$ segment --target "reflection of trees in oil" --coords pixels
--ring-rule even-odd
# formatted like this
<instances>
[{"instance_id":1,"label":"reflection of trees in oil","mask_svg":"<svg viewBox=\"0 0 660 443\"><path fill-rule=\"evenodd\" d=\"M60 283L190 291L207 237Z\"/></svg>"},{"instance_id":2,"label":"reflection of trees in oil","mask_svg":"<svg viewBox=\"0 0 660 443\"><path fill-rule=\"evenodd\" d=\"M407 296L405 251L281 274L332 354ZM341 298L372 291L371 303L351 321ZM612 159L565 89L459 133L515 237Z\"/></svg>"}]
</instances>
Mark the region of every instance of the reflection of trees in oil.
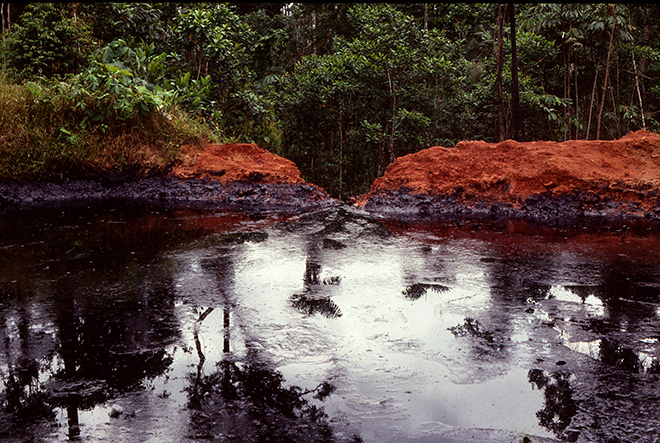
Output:
<instances>
[{"instance_id":1,"label":"reflection of trees in oil","mask_svg":"<svg viewBox=\"0 0 660 443\"><path fill-rule=\"evenodd\" d=\"M491 298L493 306L488 313L494 316L491 323L498 325L497 330L504 335L511 332L512 313L518 308L526 306L529 301L535 301L547 298L550 292L551 286L547 282L554 271L556 265L550 256L540 254L535 250L525 254L517 254L509 253L500 255L499 253L492 257L487 257L480 259L484 266L490 287Z\"/></svg>"},{"instance_id":2,"label":"reflection of trees in oil","mask_svg":"<svg viewBox=\"0 0 660 443\"><path fill-rule=\"evenodd\" d=\"M587 318L580 321L579 326L584 330L599 336L599 349L598 356L593 356L605 364L636 373L644 371L654 373L658 371L660 346L641 342L657 336L658 307L660 306L660 284L654 282L658 277L648 270L636 268L632 269L629 264L616 262L601 270L602 278L598 285L570 285L565 288L579 297L583 301L592 296L602 300L604 311L602 318ZM639 353L645 347L643 356Z\"/></svg>"},{"instance_id":3,"label":"reflection of trees in oil","mask_svg":"<svg viewBox=\"0 0 660 443\"><path fill-rule=\"evenodd\" d=\"M34 290L20 281L0 282L0 361L6 365L6 371L0 370L0 440L6 437L12 437L7 441L33 441L32 432L29 428L30 423L55 419L55 407L50 400L49 393L40 379L40 375L51 359L54 343L50 337L41 335L34 327L39 322L40 313L33 307Z\"/></svg>"},{"instance_id":4,"label":"reflection of trees in oil","mask_svg":"<svg viewBox=\"0 0 660 443\"><path fill-rule=\"evenodd\" d=\"M332 432L326 421L327 417L322 409L310 403L308 395L322 401L335 389L328 383L323 383L313 390L303 390L297 386L286 387L282 374L269 368L266 364L258 362L246 363L226 359L217 363L216 370L208 375L195 376L191 375L191 382L187 389L191 413L191 428L194 438L210 438L228 432L241 441L269 441L314 442L333 441Z\"/></svg>"},{"instance_id":5,"label":"reflection of trees in oil","mask_svg":"<svg viewBox=\"0 0 660 443\"><path fill-rule=\"evenodd\" d=\"M470 317L465 317L464 323L447 328L456 337L464 337L469 338L472 346L472 350L478 359L480 359L486 356L500 358L506 355L506 349L504 345L504 340L499 333L488 330L483 327L479 321Z\"/></svg>"},{"instance_id":6,"label":"reflection of trees in oil","mask_svg":"<svg viewBox=\"0 0 660 443\"><path fill-rule=\"evenodd\" d=\"M314 298L304 294L295 294L291 296L291 302L292 306L302 313L310 315L317 313L329 318L340 317L342 314L340 308L331 300L327 298Z\"/></svg>"},{"instance_id":7,"label":"reflection of trees in oil","mask_svg":"<svg viewBox=\"0 0 660 443\"><path fill-rule=\"evenodd\" d=\"M469 336L479 338L490 344L495 342L494 336L492 332L484 329L479 322L479 321L469 317L466 317L463 324L458 325L448 328L453 335L457 337L464 337Z\"/></svg>"},{"instance_id":8,"label":"reflection of trees in oil","mask_svg":"<svg viewBox=\"0 0 660 443\"><path fill-rule=\"evenodd\" d=\"M580 373L579 404L579 413L573 419L575 427L587 441L633 441L656 442L660 436L655 428L658 418L659 402L656 389L649 387L649 382L660 369L658 354L660 349L654 339L657 335L658 307L660 303L660 286L653 268L657 264L641 265L619 259L604 263L587 263L584 268L590 284L568 285L564 287L584 302L591 296L601 301L603 310L596 315L572 318L570 322L564 322L564 328L578 327L583 329L575 335L591 345L585 353L600 363L593 365L593 370ZM597 280L590 276L598 276Z\"/></svg>"},{"instance_id":9,"label":"reflection of trees in oil","mask_svg":"<svg viewBox=\"0 0 660 443\"><path fill-rule=\"evenodd\" d=\"M55 322L60 336L59 352L64 362L64 369L55 375L59 377L103 380L113 389L119 391L136 387L146 378L151 378L162 373L172 362L162 346L178 336L179 332L175 321L172 283L167 279L159 283L145 281L142 287L130 288L125 292L87 299L83 296L77 297L67 290L60 290L53 296L57 315Z\"/></svg>"},{"instance_id":10,"label":"reflection of trees in oil","mask_svg":"<svg viewBox=\"0 0 660 443\"><path fill-rule=\"evenodd\" d=\"M199 408L203 394L202 389L203 369L206 361L206 357L203 351L199 335L199 329L203 321L214 311L214 307L209 307L202 312L195 323L193 330L193 335L197 354L199 359L194 376L191 374L192 381L189 393L190 403L192 407ZM228 309L226 312L227 319L229 315Z\"/></svg>"},{"instance_id":11,"label":"reflection of trees in oil","mask_svg":"<svg viewBox=\"0 0 660 443\"><path fill-rule=\"evenodd\" d=\"M286 386L282 374L270 368L251 347L247 347L247 355L241 360L231 351L232 302L230 292L233 280L233 266L229 258L223 257L208 263L204 266L218 289L217 298L218 305L222 305L223 357L209 374L205 374L204 367L207 361L200 339L201 326L216 308L209 307L202 311L194 325L193 334L197 355L199 360L195 372L188 375L189 384L185 388L188 398L188 406L191 410L191 419L189 432L194 439L212 439L222 435L240 441L263 442L329 442L334 440L323 410L310 402L310 396L322 402L335 388L326 381L312 390L304 390L297 386ZM311 268L307 277L315 282L319 275Z\"/></svg>"},{"instance_id":12,"label":"reflection of trees in oil","mask_svg":"<svg viewBox=\"0 0 660 443\"><path fill-rule=\"evenodd\" d=\"M341 317L342 313L339 307L330 298L328 288L341 284L341 278L338 276L332 276L321 280L321 274L323 255L318 239L313 238L309 246L303 278L303 292L292 294L290 298L291 305L300 312L308 315L312 315L317 313L329 318Z\"/></svg>"},{"instance_id":13,"label":"reflection of trees in oil","mask_svg":"<svg viewBox=\"0 0 660 443\"><path fill-rule=\"evenodd\" d=\"M470 339L475 357L480 360L486 356L494 358L500 361L505 360L510 356L511 344L510 338L515 328L513 321L522 308L526 307L530 300L539 300L548 297L551 286L543 282L548 275L541 277L541 271L548 269L552 264L543 257L533 256L510 256L500 255L496 250L488 251L488 256L481 259L485 277L489 285L491 295L488 308L479 314L479 318L465 317L464 323L448 328L457 337L466 337Z\"/></svg>"},{"instance_id":14,"label":"reflection of trees in oil","mask_svg":"<svg viewBox=\"0 0 660 443\"><path fill-rule=\"evenodd\" d=\"M424 283L415 283L406 287L402 292L405 298L412 300L417 300L429 292L442 293L448 291L450 288L446 286L438 284Z\"/></svg>"},{"instance_id":15,"label":"reflection of trees in oil","mask_svg":"<svg viewBox=\"0 0 660 443\"><path fill-rule=\"evenodd\" d=\"M0 395L4 411L14 418L32 423L42 418L53 419L55 408L61 407L66 410L69 423L69 436L73 438L79 436L78 413L79 409L88 409L124 391L139 388L143 380L160 375L171 365L172 358L164 349L164 344L170 342L178 333L173 320L173 294L170 282L154 283L145 280L143 287L122 292L110 291L106 294L88 293L72 279L61 278L46 295L33 293L24 297L15 297L0 312L5 340L3 348L9 369L7 374L3 374L4 390ZM20 327L17 339L21 345L17 348L10 339L8 315L21 315L26 326ZM30 311L38 318L30 318ZM51 328L53 333L43 332Z\"/></svg>"},{"instance_id":16,"label":"reflection of trees in oil","mask_svg":"<svg viewBox=\"0 0 660 443\"><path fill-rule=\"evenodd\" d=\"M660 306L660 282L656 282L657 276L654 272L636 268L629 264L614 262L600 270L602 277L599 283L594 285L569 285L565 288L585 301L590 296L594 296L601 300L605 308L605 314L607 321L615 328L619 328L623 325L636 327L650 320L654 320L657 315L657 309L649 309L649 306Z\"/></svg>"},{"instance_id":17,"label":"reflection of trees in oil","mask_svg":"<svg viewBox=\"0 0 660 443\"><path fill-rule=\"evenodd\" d=\"M543 254L542 251L525 251L525 253L510 253L502 254L498 253L492 257L485 257L480 260L484 265L487 277L490 282L491 293L494 297L494 302L509 305L523 305L529 300L540 300L548 297L552 285L547 283L555 272L556 264L552 256Z\"/></svg>"},{"instance_id":18,"label":"reflection of trees in oil","mask_svg":"<svg viewBox=\"0 0 660 443\"><path fill-rule=\"evenodd\" d=\"M54 409L48 401L48 396L39 380L43 350L29 327L34 322L28 305L30 297L34 295L21 284L15 281L13 282L0 284L0 318L2 326L2 339L3 356L7 364L8 373L0 373L4 390L0 392L0 404L5 412L12 414L23 420L36 420L44 418L49 419L54 417ZM12 341L11 324L16 324Z\"/></svg>"},{"instance_id":19,"label":"reflection of trees in oil","mask_svg":"<svg viewBox=\"0 0 660 443\"><path fill-rule=\"evenodd\" d=\"M346 248L348 242L354 242L361 239L370 238L377 242L392 235L383 224L369 216L359 212L342 207L333 207L325 210L303 215L297 226L300 230L308 230L309 235L305 271L303 278L303 290L290 296L291 305L300 312L307 315L319 314L329 318L341 317L342 313L338 305L331 299L332 287L341 284L341 276L332 276L322 279L321 274L322 264L328 260L326 253L331 257L333 252Z\"/></svg>"},{"instance_id":20,"label":"reflection of trees in oil","mask_svg":"<svg viewBox=\"0 0 660 443\"><path fill-rule=\"evenodd\" d=\"M174 360L162 346L178 334L173 323L173 301L171 284L167 283L123 295L121 303L111 302L112 310L103 306L85 305L68 292L60 292L56 297L58 317L56 321L60 337L59 353L63 362L63 368L56 372L50 385L52 404L66 408L69 425L69 436L78 435L78 410L90 408L124 391L138 389L145 379L153 378L165 372Z\"/></svg>"},{"instance_id":21,"label":"reflection of trees in oil","mask_svg":"<svg viewBox=\"0 0 660 443\"><path fill-rule=\"evenodd\" d=\"M19 365L11 367L8 374L3 377L4 387L5 388L4 395L0 397L4 411L13 414L20 419L30 421L42 419L54 419L55 411L47 393L43 388L39 382L39 362L32 360L25 360Z\"/></svg>"},{"instance_id":22,"label":"reflection of trees in oil","mask_svg":"<svg viewBox=\"0 0 660 443\"><path fill-rule=\"evenodd\" d=\"M446 283L455 280L454 271L451 267L447 267L443 259L445 254L434 249L431 245L424 244L411 254L419 259L408 259L402 262L403 279L406 285L401 294L408 300L419 300L423 297L432 293L439 294L449 291L452 288L438 282Z\"/></svg>"},{"instance_id":23,"label":"reflection of trees in oil","mask_svg":"<svg viewBox=\"0 0 660 443\"><path fill-rule=\"evenodd\" d=\"M605 338L600 340L599 347L599 359L603 363L636 373L643 369L643 367L639 358L635 351L630 348L623 346L616 341Z\"/></svg>"},{"instance_id":24,"label":"reflection of trees in oil","mask_svg":"<svg viewBox=\"0 0 660 443\"><path fill-rule=\"evenodd\" d=\"M660 373L660 364L657 358L648 353L642 354L638 351L612 338L604 337L597 340L598 344L597 352L589 352L589 356L609 366L624 370L633 373L641 373L646 372L652 374Z\"/></svg>"},{"instance_id":25,"label":"reflection of trees in oil","mask_svg":"<svg viewBox=\"0 0 660 443\"><path fill-rule=\"evenodd\" d=\"M34 423L41 418L54 419L56 407L67 410L70 438L79 435L78 410L90 408L124 390L138 388L144 379L161 374L173 360L163 349L177 334L173 312L173 292L168 280L159 275L153 277L166 283L152 283L144 265L172 242L184 242L199 237L201 233L168 228L160 215L155 215L147 209L130 206L124 208L104 207L83 208L63 206L16 213L0 220L11 241L0 258L0 352L7 373L1 373L0 395L2 431L12 427L14 422ZM17 436L27 433L28 426L18 426ZM33 438L25 434L26 441Z\"/></svg>"},{"instance_id":26,"label":"reflection of trees in oil","mask_svg":"<svg viewBox=\"0 0 660 443\"><path fill-rule=\"evenodd\" d=\"M292 306L302 313L310 315L317 313L329 318L340 317L342 314L340 308L326 295L318 288L323 285L335 285L340 283L339 277L332 277L328 279L321 280L320 275L321 265L307 258L305 273L303 278L304 292L293 294L290 298Z\"/></svg>"},{"instance_id":27,"label":"reflection of trees in oil","mask_svg":"<svg viewBox=\"0 0 660 443\"><path fill-rule=\"evenodd\" d=\"M571 373L564 371L558 371L552 372L549 376L543 371L539 369L531 369L528 374L528 379L530 383L538 389L544 391L544 408L536 413L540 424L560 437L570 424L577 411L577 406L576 402L573 398L573 390L569 382Z\"/></svg>"},{"instance_id":28,"label":"reflection of trees in oil","mask_svg":"<svg viewBox=\"0 0 660 443\"><path fill-rule=\"evenodd\" d=\"M174 291L168 267L152 260L164 249L195 240L207 233L202 229L181 230L176 226L176 222L159 216L145 217L142 213L126 218L121 212L101 211L93 217L63 210L54 211L54 222L42 214L32 214L36 218L12 222L10 227L16 244L26 244L25 248L10 247L0 261L12 267L12 276L0 267L0 360L8 369L0 372L0 423L0 437L10 429L18 428L16 440L36 440L16 423L33 423L42 418L53 418L56 408L65 409L69 423L69 437L79 437L78 412L104 402L122 392L140 389L144 380L163 374L171 366L172 358L164 349L179 335L179 324L174 312ZM273 408L287 400L301 418L298 423L320 423L322 414L309 403L289 398L299 394L309 397L324 390L308 393L284 386L280 375L258 364L245 364L228 359L217 367L224 375L223 392L230 393L234 387L245 386L235 394L252 400L270 388L276 400L263 400ZM225 235L218 247L234 248L247 241L263 241L266 235L258 233L246 235ZM229 319L232 314L232 305L224 292L218 303L223 308L224 350L229 356ZM219 287L230 286L231 264L214 270ZM218 375L205 376L200 365L199 380L215 380ZM53 224L42 230L45 222ZM208 404L203 395L201 405ZM20 280L17 285L5 283Z\"/></svg>"},{"instance_id":29,"label":"reflection of trees in oil","mask_svg":"<svg viewBox=\"0 0 660 443\"><path fill-rule=\"evenodd\" d=\"M519 314L521 309L529 309L529 301L546 299L552 287L548 284L548 272L552 272L554 264L550 258L539 254L520 254L497 255L481 259L490 288L490 300L491 306L478 319L492 331L495 343L500 345L498 355L505 358L508 354L510 340L515 328L512 320Z\"/></svg>"}]
</instances>

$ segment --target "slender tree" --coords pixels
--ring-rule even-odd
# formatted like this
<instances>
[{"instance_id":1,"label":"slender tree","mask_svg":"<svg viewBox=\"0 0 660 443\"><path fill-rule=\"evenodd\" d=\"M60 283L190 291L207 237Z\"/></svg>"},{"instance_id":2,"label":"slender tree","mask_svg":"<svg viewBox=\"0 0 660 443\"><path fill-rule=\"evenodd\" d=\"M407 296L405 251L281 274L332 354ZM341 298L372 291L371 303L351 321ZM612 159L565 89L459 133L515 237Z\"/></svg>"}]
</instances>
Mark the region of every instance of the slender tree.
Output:
<instances>
[{"instance_id":1,"label":"slender tree","mask_svg":"<svg viewBox=\"0 0 660 443\"><path fill-rule=\"evenodd\" d=\"M632 53L632 59L634 72L635 82L635 86L638 98L640 110L640 114L642 122L642 126L646 131L646 122L644 112L643 102L640 87L639 77L637 64L635 54L635 46L633 41L631 53ZM628 5L629 30L631 35L633 35L632 17L631 16L630 5Z\"/></svg>"},{"instance_id":2,"label":"slender tree","mask_svg":"<svg viewBox=\"0 0 660 443\"><path fill-rule=\"evenodd\" d=\"M596 99L597 89L597 83L600 66L600 57L597 64L596 64L594 77L592 93L589 107L589 111L587 124L586 135L585 139L589 140L592 117L592 114L594 103Z\"/></svg>"},{"instance_id":3,"label":"slender tree","mask_svg":"<svg viewBox=\"0 0 660 443\"><path fill-rule=\"evenodd\" d=\"M510 33L511 47L511 72L512 80L511 89L512 111L512 138L518 141L522 141L522 122L520 110L519 88L518 79L518 68L516 44L515 15L515 4L509 4L508 8L509 10Z\"/></svg>"},{"instance_id":4,"label":"slender tree","mask_svg":"<svg viewBox=\"0 0 660 443\"><path fill-rule=\"evenodd\" d=\"M11 14L10 3L0 3L0 8L2 24L2 32L9 31L11 30Z\"/></svg>"},{"instance_id":5,"label":"slender tree","mask_svg":"<svg viewBox=\"0 0 660 443\"><path fill-rule=\"evenodd\" d=\"M497 75L496 79L497 91L498 121L498 140L501 141L506 137L503 104L503 96L502 75L504 60L503 49L504 27L506 12L506 4L500 4L498 12L497 23Z\"/></svg>"},{"instance_id":6,"label":"slender tree","mask_svg":"<svg viewBox=\"0 0 660 443\"><path fill-rule=\"evenodd\" d=\"M605 67L605 75L603 89L597 122L596 139L600 139L600 132L602 116L603 111L604 107L607 90L610 66L610 61L614 38L615 31L616 17L616 6L611 4L612 18L612 25L609 44L606 62Z\"/></svg>"},{"instance_id":7,"label":"slender tree","mask_svg":"<svg viewBox=\"0 0 660 443\"><path fill-rule=\"evenodd\" d=\"M423 25L423 29L424 31L428 31L428 3L424 3L424 10Z\"/></svg>"}]
</instances>

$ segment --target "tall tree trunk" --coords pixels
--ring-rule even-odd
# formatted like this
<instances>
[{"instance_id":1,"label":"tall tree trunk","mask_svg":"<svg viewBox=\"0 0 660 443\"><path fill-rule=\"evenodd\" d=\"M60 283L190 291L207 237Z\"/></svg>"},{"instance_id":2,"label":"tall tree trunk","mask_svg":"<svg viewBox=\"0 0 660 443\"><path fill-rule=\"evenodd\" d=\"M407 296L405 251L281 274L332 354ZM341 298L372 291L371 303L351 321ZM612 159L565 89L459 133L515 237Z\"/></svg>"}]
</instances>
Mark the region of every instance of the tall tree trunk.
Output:
<instances>
[{"instance_id":1,"label":"tall tree trunk","mask_svg":"<svg viewBox=\"0 0 660 443\"><path fill-rule=\"evenodd\" d=\"M639 78L636 60L635 53L635 46L633 41L632 50L632 58L634 71L635 83L636 90L639 102L640 113L642 124L642 128L646 130L645 118L642 97L640 89ZM633 29L631 16L630 5L628 5L629 25L629 29L632 36Z\"/></svg>"},{"instance_id":2,"label":"tall tree trunk","mask_svg":"<svg viewBox=\"0 0 660 443\"><path fill-rule=\"evenodd\" d=\"M341 200L343 197L343 140L344 136L343 127L343 117L340 113L340 128L339 126L340 133L339 146L340 150L339 155L340 153L339 164L339 199Z\"/></svg>"},{"instance_id":3,"label":"tall tree trunk","mask_svg":"<svg viewBox=\"0 0 660 443\"><path fill-rule=\"evenodd\" d=\"M613 112L617 130L615 138L619 138L621 135L621 122L619 117L617 113L617 103L618 103L614 94L614 91L612 87L610 90L610 94L612 102Z\"/></svg>"},{"instance_id":4,"label":"tall tree trunk","mask_svg":"<svg viewBox=\"0 0 660 443\"><path fill-rule=\"evenodd\" d=\"M394 83L392 80L389 68L386 64L386 70L388 81L390 98L391 100L391 122L388 124L390 125L388 149L388 163L392 163L396 160L395 143L395 135L396 129L395 124L395 120L397 108L397 103L396 88Z\"/></svg>"},{"instance_id":5,"label":"tall tree trunk","mask_svg":"<svg viewBox=\"0 0 660 443\"><path fill-rule=\"evenodd\" d=\"M577 123L579 120L579 111L578 76L578 59L576 53L575 60L575 70L574 68L575 76L574 80L575 84L575 123L576 121L575 128L575 139L579 139L579 127Z\"/></svg>"},{"instance_id":6,"label":"tall tree trunk","mask_svg":"<svg viewBox=\"0 0 660 443\"><path fill-rule=\"evenodd\" d=\"M1 61L2 59L2 69L6 71L6 65L5 44L5 12L4 14L5 8L5 4L0 2L0 19L1 23L0 36L2 40L1 44L2 52Z\"/></svg>"},{"instance_id":7,"label":"tall tree trunk","mask_svg":"<svg viewBox=\"0 0 660 443\"><path fill-rule=\"evenodd\" d=\"M516 41L515 16L515 4L509 4L509 13L511 48L511 67L512 83L511 87L512 103L512 138L518 141L522 141L522 123L520 109L518 75Z\"/></svg>"},{"instance_id":8,"label":"tall tree trunk","mask_svg":"<svg viewBox=\"0 0 660 443\"><path fill-rule=\"evenodd\" d=\"M564 42L562 46L563 46L564 69L564 80L563 84L564 88L564 98L570 98L571 69L571 44ZM570 122L570 110L568 107L564 107L564 119ZM563 131L563 140L565 141L568 137L567 133L568 133L569 128L565 127ZM570 31L572 26L569 24L569 37L570 35Z\"/></svg>"},{"instance_id":9,"label":"tall tree trunk","mask_svg":"<svg viewBox=\"0 0 660 443\"><path fill-rule=\"evenodd\" d=\"M496 79L497 93L497 106L498 112L497 116L498 120L497 126L498 130L498 141L502 141L506 138L506 133L504 117L502 75L504 60L503 49L504 27L506 4L500 4L497 20L497 75Z\"/></svg>"},{"instance_id":10,"label":"tall tree trunk","mask_svg":"<svg viewBox=\"0 0 660 443\"><path fill-rule=\"evenodd\" d=\"M312 28L312 43L311 41L312 49L312 53L313 55L317 55L316 27L317 27L317 18L316 11L312 9L312 16L311 14L312 22L311 26Z\"/></svg>"},{"instance_id":11,"label":"tall tree trunk","mask_svg":"<svg viewBox=\"0 0 660 443\"><path fill-rule=\"evenodd\" d=\"M592 91L588 117L586 134L585 139L589 141L590 133L590 129L592 117L593 107L594 103L596 99L597 86L597 82L600 65L600 57L596 66L595 74Z\"/></svg>"},{"instance_id":12,"label":"tall tree trunk","mask_svg":"<svg viewBox=\"0 0 660 443\"><path fill-rule=\"evenodd\" d=\"M424 3L424 8L423 27L424 31L427 31L428 29L428 3Z\"/></svg>"},{"instance_id":13,"label":"tall tree trunk","mask_svg":"<svg viewBox=\"0 0 660 443\"><path fill-rule=\"evenodd\" d=\"M608 50L606 62L606 66L604 82L601 101L599 109L597 124L596 139L600 139L600 132L602 116L607 90L608 81L611 55L613 44L615 30L616 14L616 6L614 5L610 8L612 8L612 26Z\"/></svg>"}]
</instances>

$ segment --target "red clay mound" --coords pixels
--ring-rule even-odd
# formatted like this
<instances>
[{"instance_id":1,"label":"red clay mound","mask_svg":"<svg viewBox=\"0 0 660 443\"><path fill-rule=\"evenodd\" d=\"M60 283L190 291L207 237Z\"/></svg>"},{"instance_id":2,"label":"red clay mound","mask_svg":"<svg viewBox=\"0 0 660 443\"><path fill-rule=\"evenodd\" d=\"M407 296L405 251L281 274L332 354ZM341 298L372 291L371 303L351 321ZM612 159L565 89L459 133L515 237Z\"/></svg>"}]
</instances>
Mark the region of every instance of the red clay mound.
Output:
<instances>
[{"instance_id":1,"label":"red clay mound","mask_svg":"<svg viewBox=\"0 0 660 443\"><path fill-rule=\"evenodd\" d=\"M573 192L578 189L617 201L635 202L647 208L657 205L660 188L660 135L644 131L633 132L618 140L608 141L595 141L573 140L560 143L543 141L531 142L518 142L509 140L498 143L488 143L481 141L466 141L458 143L454 148L434 147L399 158L387 168L385 175L374 182L370 193L359 199L362 204L369 200L370 196L379 191L395 191L407 188L407 192L437 196L459 195L466 200L506 203L516 206L530 196L536 194L560 195Z\"/></svg>"},{"instance_id":2,"label":"red clay mound","mask_svg":"<svg viewBox=\"0 0 660 443\"><path fill-rule=\"evenodd\" d=\"M259 148L254 144L211 144L206 146L200 151L187 153L184 157L182 164L173 170L175 176L191 178L208 178L220 181L223 185L238 181L268 184L306 184L302 178L299 170L293 162Z\"/></svg>"}]
</instances>

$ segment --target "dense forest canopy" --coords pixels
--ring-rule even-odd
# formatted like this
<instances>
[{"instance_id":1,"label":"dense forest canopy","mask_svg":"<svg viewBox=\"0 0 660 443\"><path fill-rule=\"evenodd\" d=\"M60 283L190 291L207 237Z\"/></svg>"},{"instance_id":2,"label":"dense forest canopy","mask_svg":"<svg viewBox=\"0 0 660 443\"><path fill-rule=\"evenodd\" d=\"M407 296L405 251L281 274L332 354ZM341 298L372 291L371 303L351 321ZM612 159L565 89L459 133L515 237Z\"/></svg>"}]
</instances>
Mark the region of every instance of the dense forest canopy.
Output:
<instances>
[{"instance_id":1,"label":"dense forest canopy","mask_svg":"<svg viewBox=\"0 0 660 443\"><path fill-rule=\"evenodd\" d=\"M162 154L164 165L176 157L177 145L200 136L228 141L251 142L296 162L306 178L340 197L362 193L394 158L435 145L452 146L460 140L481 139L491 142L513 137L525 140L613 139L640 128L658 131L660 44L660 7L653 4L606 4L562 3L512 5L465 3L2 3L0 151L5 159L0 161L3 176L30 177L51 170L84 172L99 167L100 146L110 141L123 147L104 160L106 168L119 170L146 159L144 153L131 153L137 143L148 144L148 138L170 140ZM520 115L521 133L516 137L516 116ZM30 121L31 129L15 126Z\"/></svg>"}]
</instances>

